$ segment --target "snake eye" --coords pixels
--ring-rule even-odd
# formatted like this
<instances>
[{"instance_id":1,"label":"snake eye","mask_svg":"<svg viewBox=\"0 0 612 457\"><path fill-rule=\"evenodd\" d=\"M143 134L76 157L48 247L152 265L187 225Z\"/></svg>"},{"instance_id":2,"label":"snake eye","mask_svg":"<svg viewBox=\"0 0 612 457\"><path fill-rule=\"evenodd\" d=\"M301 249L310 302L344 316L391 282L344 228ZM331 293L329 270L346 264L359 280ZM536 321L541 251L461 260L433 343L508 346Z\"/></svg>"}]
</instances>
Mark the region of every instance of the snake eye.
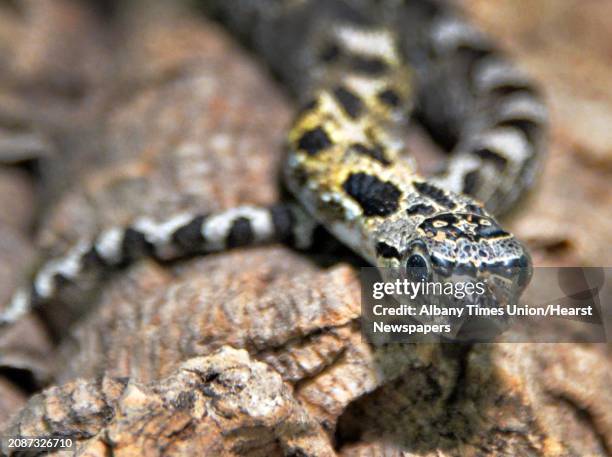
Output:
<instances>
[{"instance_id":1,"label":"snake eye","mask_svg":"<svg viewBox=\"0 0 612 457\"><path fill-rule=\"evenodd\" d=\"M418 254L411 254L406 261L406 273L409 278L414 282L422 280L426 280L428 277L428 267L426 259L422 255Z\"/></svg>"}]
</instances>

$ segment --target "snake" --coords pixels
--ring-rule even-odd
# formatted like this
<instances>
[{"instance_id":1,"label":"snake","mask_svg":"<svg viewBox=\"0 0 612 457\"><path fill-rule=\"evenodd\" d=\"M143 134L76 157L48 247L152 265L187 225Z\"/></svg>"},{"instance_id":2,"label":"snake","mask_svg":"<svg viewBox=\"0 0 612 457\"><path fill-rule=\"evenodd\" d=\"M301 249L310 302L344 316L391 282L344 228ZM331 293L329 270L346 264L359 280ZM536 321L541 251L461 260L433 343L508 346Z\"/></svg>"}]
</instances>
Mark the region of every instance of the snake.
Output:
<instances>
[{"instance_id":1,"label":"snake","mask_svg":"<svg viewBox=\"0 0 612 457\"><path fill-rule=\"evenodd\" d=\"M458 275L499 285L490 292L498 303L517 299L532 275L532 262L527 248L495 219L510 209L533 184L540 170L545 147L547 110L537 87L491 40L448 4L434 0L214 0L204 2L206 11L249 45L292 93L299 109L289 130L281 174L291 198L270 207L242 206L211 214L174 213L163 221L141 216L127 226L108 227L92 238L80 240L64 254L43 263L25 287L19 288L0 315L0 325L8 325L60 295L64 287L96 272L117 269L146 256L164 261L222 251L236 247L277 242L306 245L314 226L319 224L366 261L392 277L446 281ZM418 123L449 156L444 168L428 177L420 175L402 136L410 122Z\"/></svg>"}]
</instances>

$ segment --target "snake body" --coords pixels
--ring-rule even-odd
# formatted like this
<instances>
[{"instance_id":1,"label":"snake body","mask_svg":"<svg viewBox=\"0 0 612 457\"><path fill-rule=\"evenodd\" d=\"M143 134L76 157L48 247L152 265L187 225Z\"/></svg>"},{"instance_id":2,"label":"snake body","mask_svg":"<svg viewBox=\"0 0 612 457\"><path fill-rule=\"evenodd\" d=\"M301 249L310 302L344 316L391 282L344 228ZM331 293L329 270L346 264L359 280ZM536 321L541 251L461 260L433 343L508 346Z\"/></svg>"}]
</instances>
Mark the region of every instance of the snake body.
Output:
<instances>
[{"instance_id":1,"label":"snake body","mask_svg":"<svg viewBox=\"0 0 612 457\"><path fill-rule=\"evenodd\" d=\"M0 317L0 323L11 323L36 306L56 297L66 282L76 282L88 272L118 267L146 255L165 260L198 253L207 253L250 244L304 239L304 228L314 219L374 266L380 267L387 275L445 281L458 274L475 280L488 279L499 288L492 293L498 301L516 299L529 279L531 264L527 251L515 237L500 227L492 215L509 208L531 184L540 164L546 111L532 84L479 33L446 6L432 0L381 1L303 0L222 0L206 2L211 12L249 42L293 93L302 107L288 135L288 150L283 169L284 182L297 202L266 208L244 206L213 215L179 214L160 222L141 217L129 227L111 227L92 240L83 240L63 257L49 261L36 273L32 285L19 291ZM414 113L439 144L452 152L446 170L426 180L416 172L398 132Z\"/></svg>"}]
</instances>

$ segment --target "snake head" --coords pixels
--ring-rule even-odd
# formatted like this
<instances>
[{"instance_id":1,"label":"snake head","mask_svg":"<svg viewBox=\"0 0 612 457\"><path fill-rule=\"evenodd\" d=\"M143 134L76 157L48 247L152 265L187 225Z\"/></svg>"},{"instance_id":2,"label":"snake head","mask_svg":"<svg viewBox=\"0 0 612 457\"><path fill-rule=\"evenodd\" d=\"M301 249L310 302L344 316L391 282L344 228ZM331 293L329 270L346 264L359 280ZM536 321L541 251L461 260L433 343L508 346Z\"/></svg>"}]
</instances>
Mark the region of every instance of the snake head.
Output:
<instances>
[{"instance_id":1,"label":"snake head","mask_svg":"<svg viewBox=\"0 0 612 457\"><path fill-rule=\"evenodd\" d=\"M469 213L443 213L426 219L417 227L415 240L410 243L404 254L406 258L404 266L408 269L414 266L424 266L423 262L427 264L427 272L439 280L449 280L456 276L466 277L483 281L496 277L503 278L515 286L515 293L519 295L529 282L532 272L530 257L523 245L511 234L502 229L492 217L486 215Z\"/></svg>"},{"instance_id":2,"label":"snake head","mask_svg":"<svg viewBox=\"0 0 612 457\"><path fill-rule=\"evenodd\" d=\"M532 277L532 266L530 257L524 246L511 234L503 230L493 218L484 214L446 212L429 217L420 223L412 236L405 241L392 266L389 262L381 264L392 268L382 269L385 280L401 278L411 282L440 283L446 287L442 293L422 293L412 304L431 304L443 307L465 307L469 305L476 305L481 308L504 308L517 302ZM507 325L507 317L493 319L497 333ZM405 297L395 297L405 303ZM456 294L461 288L465 292Z\"/></svg>"}]
</instances>

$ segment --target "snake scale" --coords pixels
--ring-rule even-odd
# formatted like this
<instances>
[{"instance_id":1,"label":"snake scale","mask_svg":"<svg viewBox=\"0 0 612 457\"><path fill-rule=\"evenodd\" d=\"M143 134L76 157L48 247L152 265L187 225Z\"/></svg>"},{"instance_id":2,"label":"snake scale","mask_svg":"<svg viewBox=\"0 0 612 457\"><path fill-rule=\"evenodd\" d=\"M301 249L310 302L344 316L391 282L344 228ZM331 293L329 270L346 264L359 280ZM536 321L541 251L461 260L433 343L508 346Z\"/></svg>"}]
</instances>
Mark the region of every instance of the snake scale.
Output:
<instances>
[{"instance_id":1,"label":"snake scale","mask_svg":"<svg viewBox=\"0 0 612 457\"><path fill-rule=\"evenodd\" d=\"M435 0L221 0L204 2L208 10L249 43L292 92L301 107L288 135L288 149L283 168L284 183L295 200L270 207L242 206L215 214L178 214L160 222L143 216L128 227L109 227L94 239L82 240L61 257L46 262L35 274L31 285L18 291L0 316L0 325L12 323L34 308L58 296L63 287L94 271L118 268L146 255L163 260L226 250L233 247L281 241L304 244L314 219L368 262L398 276L444 281L459 273L474 280L496 278L504 281L503 294L493 291L499 298L517 296L531 277L531 258L516 237L504 230L493 217L511 207L532 184L540 166L546 127L546 109L534 85L483 35L446 4ZM419 175L401 140L401 128L411 119L416 119L449 154L446 169L428 179Z\"/></svg>"}]
</instances>

